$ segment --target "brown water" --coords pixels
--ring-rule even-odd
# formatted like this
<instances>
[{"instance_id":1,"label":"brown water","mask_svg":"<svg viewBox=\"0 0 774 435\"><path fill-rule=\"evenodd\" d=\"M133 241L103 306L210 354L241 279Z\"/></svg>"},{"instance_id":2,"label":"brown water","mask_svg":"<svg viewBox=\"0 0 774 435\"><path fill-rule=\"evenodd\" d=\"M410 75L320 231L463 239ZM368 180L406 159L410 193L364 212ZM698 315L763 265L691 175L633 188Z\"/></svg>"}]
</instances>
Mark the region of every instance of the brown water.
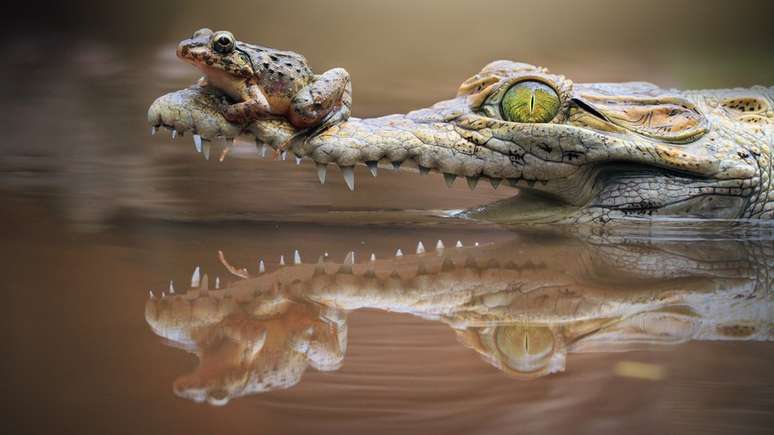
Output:
<instances>
[{"instance_id":1,"label":"brown water","mask_svg":"<svg viewBox=\"0 0 774 435\"><path fill-rule=\"evenodd\" d=\"M513 195L482 184L472 193L463 182L447 189L441 177L381 170L375 179L357 167L357 190L352 194L333 171L321 187L310 164L257 159L253 146L241 143L225 162L203 161L188 138L149 137L144 112L156 95L191 84L197 74L174 58L175 42L200 26L231 29L239 38L305 53L316 71L343 65L353 74L355 116L369 116L423 107L453 94L458 83L491 59L510 58L545 65L578 81L646 80L687 88L772 84L770 5L764 1L721 7L713 2L654 2L635 6L612 2L342 2L281 2L175 2L63 8L55 21L22 12L4 27L0 117L0 201L2 295L7 313L3 318L4 433L582 433L770 433L774 423L773 228L765 223L637 226L617 230L506 228L448 219L444 211L469 207ZM237 268L247 267L247 280L231 274L218 259L218 250ZM198 265L208 284L190 285ZM291 265L296 249L304 264ZM266 272L259 275L258 260L263 258ZM416 254L418 240L428 252ZM313 266L322 255L323 271Z\"/></svg>"}]
</instances>

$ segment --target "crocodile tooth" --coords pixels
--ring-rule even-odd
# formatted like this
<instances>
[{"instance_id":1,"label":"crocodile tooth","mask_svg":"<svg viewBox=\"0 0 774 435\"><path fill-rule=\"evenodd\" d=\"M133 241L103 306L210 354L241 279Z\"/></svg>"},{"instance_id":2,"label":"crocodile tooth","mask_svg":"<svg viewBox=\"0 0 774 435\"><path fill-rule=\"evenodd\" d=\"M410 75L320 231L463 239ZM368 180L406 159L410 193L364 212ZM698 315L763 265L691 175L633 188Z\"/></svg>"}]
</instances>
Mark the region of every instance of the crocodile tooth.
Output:
<instances>
[{"instance_id":1,"label":"crocodile tooth","mask_svg":"<svg viewBox=\"0 0 774 435\"><path fill-rule=\"evenodd\" d=\"M430 170L430 168L422 166L418 166L419 171L420 175L425 175L429 174Z\"/></svg>"},{"instance_id":2,"label":"crocodile tooth","mask_svg":"<svg viewBox=\"0 0 774 435\"><path fill-rule=\"evenodd\" d=\"M219 277L216 277L215 284L215 289L219 289L220 287L220 281Z\"/></svg>"},{"instance_id":3,"label":"crocodile tooth","mask_svg":"<svg viewBox=\"0 0 774 435\"><path fill-rule=\"evenodd\" d=\"M151 134L152 136L156 134L157 127L153 126L151 128Z\"/></svg>"},{"instance_id":4,"label":"crocodile tooth","mask_svg":"<svg viewBox=\"0 0 774 435\"><path fill-rule=\"evenodd\" d=\"M416 248L416 254L423 254L425 253L425 249L423 243L420 241L419 241Z\"/></svg>"},{"instance_id":5,"label":"crocodile tooth","mask_svg":"<svg viewBox=\"0 0 774 435\"><path fill-rule=\"evenodd\" d=\"M195 147L196 151L200 153L202 152L202 141L201 136L197 134L193 134L193 140Z\"/></svg>"},{"instance_id":6,"label":"crocodile tooth","mask_svg":"<svg viewBox=\"0 0 774 435\"><path fill-rule=\"evenodd\" d=\"M200 152L203 152L204 157L207 161L208 160L210 159L211 151L211 145L210 143L206 143L203 145L203 149L200 149Z\"/></svg>"},{"instance_id":7,"label":"crocodile tooth","mask_svg":"<svg viewBox=\"0 0 774 435\"><path fill-rule=\"evenodd\" d=\"M340 168L346 183L348 187L351 191L354 191L354 182L355 184L354 172L353 167L349 166L351 167L342 167Z\"/></svg>"},{"instance_id":8,"label":"crocodile tooth","mask_svg":"<svg viewBox=\"0 0 774 435\"><path fill-rule=\"evenodd\" d=\"M149 296L151 299L155 299L155 296L152 290L149 290Z\"/></svg>"},{"instance_id":9,"label":"crocodile tooth","mask_svg":"<svg viewBox=\"0 0 774 435\"><path fill-rule=\"evenodd\" d=\"M460 241L462 240L458 240L456 243L455 247L458 248L462 248L463 246L462 242Z\"/></svg>"},{"instance_id":10,"label":"crocodile tooth","mask_svg":"<svg viewBox=\"0 0 774 435\"><path fill-rule=\"evenodd\" d=\"M197 266L194 271L191 278L191 287L194 288L199 287L201 281L200 278L200 268L201 267Z\"/></svg>"},{"instance_id":11,"label":"crocodile tooth","mask_svg":"<svg viewBox=\"0 0 774 435\"><path fill-rule=\"evenodd\" d=\"M474 190L478 183L479 179L478 177L466 177L466 179L468 186L471 189L469 190Z\"/></svg>"},{"instance_id":12,"label":"crocodile tooth","mask_svg":"<svg viewBox=\"0 0 774 435\"><path fill-rule=\"evenodd\" d=\"M355 263L355 255L354 251L350 251L345 258L344 263L344 264L348 264L351 265Z\"/></svg>"},{"instance_id":13,"label":"crocodile tooth","mask_svg":"<svg viewBox=\"0 0 774 435\"><path fill-rule=\"evenodd\" d=\"M447 187L451 187L456 179L456 175L452 174L444 173L443 176Z\"/></svg>"},{"instance_id":14,"label":"crocodile tooth","mask_svg":"<svg viewBox=\"0 0 774 435\"><path fill-rule=\"evenodd\" d=\"M263 260L261 259L260 258L258 263L259 273L264 273L265 271L265 265Z\"/></svg>"},{"instance_id":15,"label":"crocodile tooth","mask_svg":"<svg viewBox=\"0 0 774 435\"><path fill-rule=\"evenodd\" d=\"M287 151L283 151L281 154L281 160L287 160L287 155L288 155Z\"/></svg>"},{"instance_id":16,"label":"crocodile tooth","mask_svg":"<svg viewBox=\"0 0 774 435\"><path fill-rule=\"evenodd\" d=\"M268 150L268 145L264 144L261 144L260 147L260 154L262 158L265 158L267 154Z\"/></svg>"},{"instance_id":17,"label":"crocodile tooth","mask_svg":"<svg viewBox=\"0 0 774 435\"><path fill-rule=\"evenodd\" d=\"M173 129L171 133L171 139L174 140L176 138L177 134L177 130Z\"/></svg>"},{"instance_id":18,"label":"crocodile tooth","mask_svg":"<svg viewBox=\"0 0 774 435\"><path fill-rule=\"evenodd\" d=\"M376 259L375 254L373 253L371 253L369 260L369 261L374 262Z\"/></svg>"},{"instance_id":19,"label":"crocodile tooth","mask_svg":"<svg viewBox=\"0 0 774 435\"><path fill-rule=\"evenodd\" d=\"M497 178L491 178L489 179L491 186L494 188L492 189L497 189L499 186L502 180L503 179Z\"/></svg>"},{"instance_id":20,"label":"crocodile tooth","mask_svg":"<svg viewBox=\"0 0 774 435\"><path fill-rule=\"evenodd\" d=\"M479 245L478 241L477 243L476 241L474 244L475 247L478 247Z\"/></svg>"},{"instance_id":21,"label":"crocodile tooth","mask_svg":"<svg viewBox=\"0 0 774 435\"><path fill-rule=\"evenodd\" d=\"M172 280L170 280L169 286L169 290L170 294L174 294L175 292L174 285Z\"/></svg>"},{"instance_id":22,"label":"crocodile tooth","mask_svg":"<svg viewBox=\"0 0 774 435\"><path fill-rule=\"evenodd\" d=\"M295 265L302 264L302 262L300 254L298 250L295 250L294 253L294 258L293 262Z\"/></svg>"},{"instance_id":23,"label":"crocodile tooth","mask_svg":"<svg viewBox=\"0 0 774 435\"><path fill-rule=\"evenodd\" d=\"M374 161L367 161L366 164L368 168L372 175L372 176L376 177L377 175L378 166L378 162Z\"/></svg>"},{"instance_id":24,"label":"crocodile tooth","mask_svg":"<svg viewBox=\"0 0 774 435\"><path fill-rule=\"evenodd\" d=\"M317 167L317 172L318 178L321 184L324 184L326 179L327 169L326 164L323 164L319 163L315 166Z\"/></svg>"},{"instance_id":25,"label":"crocodile tooth","mask_svg":"<svg viewBox=\"0 0 774 435\"><path fill-rule=\"evenodd\" d=\"M224 147L219 157L218 161L222 163L225 159L231 148L229 146L225 146L227 147Z\"/></svg>"},{"instance_id":26,"label":"crocodile tooth","mask_svg":"<svg viewBox=\"0 0 774 435\"><path fill-rule=\"evenodd\" d=\"M166 294L163 290L161 293L161 297L162 299L166 297Z\"/></svg>"},{"instance_id":27,"label":"crocodile tooth","mask_svg":"<svg viewBox=\"0 0 774 435\"><path fill-rule=\"evenodd\" d=\"M300 165L302 163L303 157L299 156L295 156L296 165Z\"/></svg>"},{"instance_id":28,"label":"crocodile tooth","mask_svg":"<svg viewBox=\"0 0 774 435\"><path fill-rule=\"evenodd\" d=\"M402 257L403 255L402 249L398 248L395 254L396 257Z\"/></svg>"},{"instance_id":29,"label":"crocodile tooth","mask_svg":"<svg viewBox=\"0 0 774 435\"><path fill-rule=\"evenodd\" d=\"M392 162L393 170L397 171L398 170L399 170L402 164L402 162L398 161L394 161Z\"/></svg>"},{"instance_id":30,"label":"crocodile tooth","mask_svg":"<svg viewBox=\"0 0 774 435\"><path fill-rule=\"evenodd\" d=\"M281 254L280 259L279 265L281 266L285 266L285 264L284 255L282 255Z\"/></svg>"},{"instance_id":31,"label":"crocodile tooth","mask_svg":"<svg viewBox=\"0 0 774 435\"><path fill-rule=\"evenodd\" d=\"M438 240L436 246L436 250L438 251L442 251L446 248L445 247L443 243L442 240Z\"/></svg>"}]
</instances>

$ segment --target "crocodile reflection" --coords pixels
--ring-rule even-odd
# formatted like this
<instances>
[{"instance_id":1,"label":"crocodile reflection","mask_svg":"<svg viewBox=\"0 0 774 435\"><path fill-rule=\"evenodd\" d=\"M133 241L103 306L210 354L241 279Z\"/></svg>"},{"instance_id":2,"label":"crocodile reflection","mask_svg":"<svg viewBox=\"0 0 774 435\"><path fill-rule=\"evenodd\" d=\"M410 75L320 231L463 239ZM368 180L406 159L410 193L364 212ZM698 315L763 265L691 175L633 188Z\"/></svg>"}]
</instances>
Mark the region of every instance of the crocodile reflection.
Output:
<instances>
[{"instance_id":1,"label":"crocodile reflection","mask_svg":"<svg viewBox=\"0 0 774 435\"><path fill-rule=\"evenodd\" d=\"M225 267L240 278L223 289L209 289L206 275L200 279L198 268L187 293L152 295L146 305L145 317L154 332L175 346L196 354L200 361L198 368L173 382L177 396L221 405L236 397L290 387L298 383L308 365L318 370L335 370L341 366L347 348L347 312L367 308L406 313L447 324L464 345L476 351L489 363L515 379L532 379L564 370L568 353L645 350L695 340L772 340L772 245L733 241L692 243L690 251L685 244L670 242L614 242L585 239L519 238L509 242L473 247L444 247L441 241L433 252L419 245L416 254L355 262L353 252L340 264L322 258L313 264L302 263L298 254L293 264L253 275L222 260Z\"/></svg>"}]
</instances>

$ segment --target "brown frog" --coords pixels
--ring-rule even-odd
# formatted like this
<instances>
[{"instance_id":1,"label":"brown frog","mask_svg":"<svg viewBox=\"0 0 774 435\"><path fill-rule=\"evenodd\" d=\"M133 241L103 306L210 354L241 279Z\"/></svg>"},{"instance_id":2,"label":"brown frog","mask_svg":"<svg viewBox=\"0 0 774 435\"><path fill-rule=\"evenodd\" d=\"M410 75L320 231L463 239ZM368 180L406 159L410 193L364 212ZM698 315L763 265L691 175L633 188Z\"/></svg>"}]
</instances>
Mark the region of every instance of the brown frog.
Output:
<instances>
[{"instance_id":1,"label":"brown frog","mask_svg":"<svg viewBox=\"0 0 774 435\"><path fill-rule=\"evenodd\" d=\"M351 103L351 83L349 73L342 68L334 68L320 75L315 75L302 55L288 51L281 51L237 41L231 32L225 31L214 32L205 28L196 31L190 39L183 40L178 46L177 53L179 58L197 67L204 75L198 84L216 88L230 97L236 103L224 107L223 115L230 122L242 124L264 118L280 116L285 118L295 127L305 132L316 133L349 118Z\"/></svg>"}]
</instances>

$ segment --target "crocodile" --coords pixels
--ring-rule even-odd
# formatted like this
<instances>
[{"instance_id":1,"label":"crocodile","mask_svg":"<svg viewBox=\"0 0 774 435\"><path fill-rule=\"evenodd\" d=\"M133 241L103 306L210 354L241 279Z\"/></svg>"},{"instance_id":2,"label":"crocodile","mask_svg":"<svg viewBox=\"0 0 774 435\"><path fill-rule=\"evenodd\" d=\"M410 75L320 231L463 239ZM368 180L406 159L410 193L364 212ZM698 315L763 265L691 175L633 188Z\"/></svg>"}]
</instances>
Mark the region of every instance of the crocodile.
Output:
<instances>
[{"instance_id":1,"label":"crocodile","mask_svg":"<svg viewBox=\"0 0 774 435\"><path fill-rule=\"evenodd\" d=\"M351 190L355 187L354 166L363 164L376 176L379 166L398 168L410 160L421 175L437 170L450 186L457 177L464 177L472 190L484 178L495 188L503 185L514 189L515 197L459 213L464 217L501 222L586 222L605 223L630 218L651 220L661 217L734 220L747 219L771 219L774 214L771 145L774 140L774 87L681 91L642 82L581 84L533 65L504 60L492 62L461 84L455 97L409 113L362 119L354 117L305 135L281 115L235 125L224 118L221 108L235 102L218 88L197 85L159 97L149 108L148 117L153 133L160 126L172 129L173 135L192 132L197 149L209 155L210 139L252 136L263 154L267 147L292 152L297 159L309 158L315 162L320 182L325 183L327 165L337 165Z\"/></svg>"},{"instance_id":2,"label":"crocodile","mask_svg":"<svg viewBox=\"0 0 774 435\"><path fill-rule=\"evenodd\" d=\"M168 344L198 355L199 367L175 380L173 390L177 396L221 406L233 398L287 388L298 384L308 366L328 372L340 368L347 350L348 312L361 309L374 309L411 315L448 325L461 344L479 354L485 361L514 379L531 380L565 370L568 356L573 353L654 350L693 340L773 340L774 276L771 272L774 256L771 244L730 240L721 243L697 241L693 248L705 244L707 249L688 249L683 241L620 239L607 236L561 237L520 237L500 242L477 245L438 241L434 251L419 242L415 253L396 252L395 257L357 261L353 251L339 264L322 255L317 262L305 263L297 250L292 261L273 270L261 260L253 271L230 264L221 251L219 259L236 280L210 289L207 275L197 266L187 292L175 291L173 285L163 292L151 292L145 306L145 318L150 328Z\"/></svg>"}]
</instances>

